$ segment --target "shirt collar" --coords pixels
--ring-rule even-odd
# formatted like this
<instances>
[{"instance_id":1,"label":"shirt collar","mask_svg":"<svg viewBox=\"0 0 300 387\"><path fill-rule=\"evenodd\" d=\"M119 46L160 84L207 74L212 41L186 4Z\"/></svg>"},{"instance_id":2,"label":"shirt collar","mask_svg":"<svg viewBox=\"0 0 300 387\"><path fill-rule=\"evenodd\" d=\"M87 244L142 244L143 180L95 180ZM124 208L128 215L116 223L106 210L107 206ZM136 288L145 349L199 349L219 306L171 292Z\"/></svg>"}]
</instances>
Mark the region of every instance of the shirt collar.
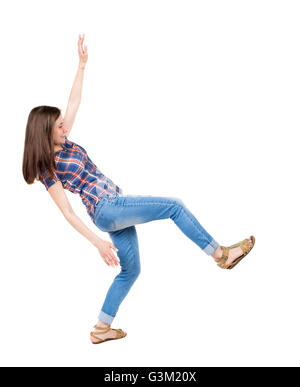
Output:
<instances>
[{"instance_id":1,"label":"shirt collar","mask_svg":"<svg viewBox=\"0 0 300 387\"><path fill-rule=\"evenodd\" d=\"M65 143L62 144L62 147L65 149L69 149L73 147L73 143L65 136Z\"/></svg>"}]
</instances>

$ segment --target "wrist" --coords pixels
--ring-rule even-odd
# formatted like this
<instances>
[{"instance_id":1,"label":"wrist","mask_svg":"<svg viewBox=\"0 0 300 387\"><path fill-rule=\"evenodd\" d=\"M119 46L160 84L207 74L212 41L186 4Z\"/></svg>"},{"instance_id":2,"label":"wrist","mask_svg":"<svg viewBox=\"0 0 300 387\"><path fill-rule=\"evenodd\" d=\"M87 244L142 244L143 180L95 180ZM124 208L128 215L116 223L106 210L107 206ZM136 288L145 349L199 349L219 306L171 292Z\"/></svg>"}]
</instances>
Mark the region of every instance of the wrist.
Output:
<instances>
[{"instance_id":1,"label":"wrist","mask_svg":"<svg viewBox=\"0 0 300 387\"><path fill-rule=\"evenodd\" d=\"M100 242L102 242L102 239L95 234L93 237L93 239L92 237L90 241L96 248L97 246L99 243Z\"/></svg>"},{"instance_id":2,"label":"wrist","mask_svg":"<svg viewBox=\"0 0 300 387\"><path fill-rule=\"evenodd\" d=\"M83 69L84 71L85 67L85 64L83 63L79 63L79 69Z\"/></svg>"}]
</instances>

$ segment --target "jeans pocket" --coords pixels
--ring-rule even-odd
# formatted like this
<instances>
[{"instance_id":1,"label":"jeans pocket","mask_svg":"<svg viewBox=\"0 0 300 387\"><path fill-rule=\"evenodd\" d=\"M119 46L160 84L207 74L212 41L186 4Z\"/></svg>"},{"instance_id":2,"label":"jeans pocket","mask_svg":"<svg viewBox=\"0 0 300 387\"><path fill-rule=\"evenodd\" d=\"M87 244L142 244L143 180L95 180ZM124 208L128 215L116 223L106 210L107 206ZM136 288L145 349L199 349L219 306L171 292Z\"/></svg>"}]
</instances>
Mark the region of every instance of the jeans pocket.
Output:
<instances>
[{"instance_id":1,"label":"jeans pocket","mask_svg":"<svg viewBox=\"0 0 300 387\"><path fill-rule=\"evenodd\" d=\"M98 203L95 208L94 217L96 221L97 217L99 217L100 213L100 212L102 208L105 203L106 201L107 203L107 197L103 197Z\"/></svg>"}]
</instances>

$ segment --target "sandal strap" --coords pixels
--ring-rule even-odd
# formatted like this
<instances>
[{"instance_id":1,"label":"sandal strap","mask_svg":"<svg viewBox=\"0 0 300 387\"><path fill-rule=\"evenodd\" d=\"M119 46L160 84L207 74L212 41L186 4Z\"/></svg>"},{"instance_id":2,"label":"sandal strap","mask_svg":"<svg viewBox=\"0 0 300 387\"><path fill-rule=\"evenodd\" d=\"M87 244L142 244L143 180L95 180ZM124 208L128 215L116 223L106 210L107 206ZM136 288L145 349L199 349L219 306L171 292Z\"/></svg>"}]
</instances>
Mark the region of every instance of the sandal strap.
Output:
<instances>
[{"instance_id":1,"label":"sandal strap","mask_svg":"<svg viewBox=\"0 0 300 387\"><path fill-rule=\"evenodd\" d=\"M116 338L121 338L125 336L125 333L120 329L112 329L112 330L117 332Z\"/></svg>"},{"instance_id":2,"label":"sandal strap","mask_svg":"<svg viewBox=\"0 0 300 387\"><path fill-rule=\"evenodd\" d=\"M233 245L229 246L229 249L234 249L232 248L240 247L240 244L243 242L239 242Z\"/></svg>"},{"instance_id":3,"label":"sandal strap","mask_svg":"<svg viewBox=\"0 0 300 387\"><path fill-rule=\"evenodd\" d=\"M99 341L97 342L101 342L105 340L104 339L100 339L100 338L96 336L94 332L90 332L90 335L97 340Z\"/></svg>"},{"instance_id":4,"label":"sandal strap","mask_svg":"<svg viewBox=\"0 0 300 387\"><path fill-rule=\"evenodd\" d=\"M112 329L110 330L116 331L116 337L112 338L114 339L118 339L126 336L124 331L121 330L123 329L114 329L109 327L109 330ZM90 332L90 335L97 340L98 340L99 343L105 341L109 340L107 339L102 339L97 336L96 336L95 332ZM104 331L101 327L102 333L106 333L108 330ZM101 328L96 326L95 326L95 328Z\"/></svg>"},{"instance_id":5,"label":"sandal strap","mask_svg":"<svg viewBox=\"0 0 300 387\"><path fill-rule=\"evenodd\" d=\"M250 252L254 245L255 241L255 240L254 236L251 236L252 243L252 247L250 244L249 240L245 239L233 245L226 247L224 246L220 246L222 250L222 257L219 259L214 258L220 268L225 269L231 269L238 263ZM226 265L226 262L229 256L229 250L235 248L240 247L243 253L243 254L228 265Z\"/></svg>"},{"instance_id":6,"label":"sandal strap","mask_svg":"<svg viewBox=\"0 0 300 387\"><path fill-rule=\"evenodd\" d=\"M246 240L241 241L240 246L244 254L247 254L251 249L250 243L249 243L248 239L244 239Z\"/></svg>"},{"instance_id":7,"label":"sandal strap","mask_svg":"<svg viewBox=\"0 0 300 387\"><path fill-rule=\"evenodd\" d=\"M122 329L111 328L110 326L106 327L99 327L96 325L94 326L95 330L100 331L102 332L100 333L105 333L109 331L110 330L112 330L117 332L117 337L123 337L125 334L123 330L122 332Z\"/></svg>"},{"instance_id":8,"label":"sandal strap","mask_svg":"<svg viewBox=\"0 0 300 387\"><path fill-rule=\"evenodd\" d=\"M219 267L224 268L225 266L225 264L228 258L229 252L229 248L224 246L220 246L222 250L222 254L221 258L217 259L214 260L217 262L217 263Z\"/></svg>"},{"instance_id":9,"label":"sandal strap","mask_svg":"<svg viewBox=\"0 0 300 387\"><path fill-rule=\"evenodd\" d=\"M225 247L223 246L222 260L219 265L221 268L225 268L226 266L226 261L228 260L229 254L229 247Z\"/></svg>"},{"instance_id":10,"label":"sandal strap","mask_svg":"<svg viewBox=\"0 0 300 387\"><path fill-rule=\"evenodd\" d=\"M229 255L229 249L231 248L222 246L223 253L222 254L222 258L226 258L226 260L228 259Z\"/></svg>"},{"instance_id":11,"label":"sandal strap","mask_svg":"<svg viewBox=\"0 0 300 387\"><path fill-rule=\"evenodd\" d=\"M232 264L226 266L226 261L228 260L229 254L229 250L240 246L242 242L239 242L235 244L227 247L224 246L220 246L222 250L222 256L218 262L218 266L222 268L227 268L231 267L231 266L235 261L231 263Z\"/></svg>"},{"instance_id":12,"label":"sandal strap","mask_svg":"<svg viewBox=\"0 0 300 387\"><path fill-rule=\"evenodd\" d=\"M251 235L252 245L251 247L249 240L247 239L242 240L244 241L239 242L240 248L242 249L243 253L243 255L242 255L232 262L228 267L228 269L232 269L234 267L250 252L253 247L255 242L255 238L252 236Z\"/></svg>"},{"instance_id":13,"label":"sandal strap","mask_svg":"<svg viewBox=\"0 0 300 387\"><path fill-rule=\"evenodd\" d=\"M105 333L109 331L111 328L110 326L106 327L100 327L96 325L93 327L97 330L102 332L100 333Z\"/></svg>"}]
</instances>

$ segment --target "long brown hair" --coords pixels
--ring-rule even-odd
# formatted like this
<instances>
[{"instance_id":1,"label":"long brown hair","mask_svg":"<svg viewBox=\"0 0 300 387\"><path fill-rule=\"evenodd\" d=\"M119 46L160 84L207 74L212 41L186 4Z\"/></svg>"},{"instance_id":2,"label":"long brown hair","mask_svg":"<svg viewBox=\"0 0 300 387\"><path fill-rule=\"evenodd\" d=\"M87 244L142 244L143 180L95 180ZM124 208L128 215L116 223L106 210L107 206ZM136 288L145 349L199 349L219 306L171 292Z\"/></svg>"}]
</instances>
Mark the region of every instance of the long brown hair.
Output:
<instances>
[{"instance_id":1,"label":"long brown hair","mask_svg":"<svg viewBox=\"0 0 300 387\"><path fill-rule=\"evenodd\" d=\"M54 172L55 167L54 156L54 148L53 133L55 122L59 117L61 113L60 108L49 106L40 106L33 108L29 114L26 129L23 158L23 164L22 168L24 179L28 184L32 184L35 179L40 180L42 171L49 171L50 178L54 178Z\"/></svg>"}]
</instances>

